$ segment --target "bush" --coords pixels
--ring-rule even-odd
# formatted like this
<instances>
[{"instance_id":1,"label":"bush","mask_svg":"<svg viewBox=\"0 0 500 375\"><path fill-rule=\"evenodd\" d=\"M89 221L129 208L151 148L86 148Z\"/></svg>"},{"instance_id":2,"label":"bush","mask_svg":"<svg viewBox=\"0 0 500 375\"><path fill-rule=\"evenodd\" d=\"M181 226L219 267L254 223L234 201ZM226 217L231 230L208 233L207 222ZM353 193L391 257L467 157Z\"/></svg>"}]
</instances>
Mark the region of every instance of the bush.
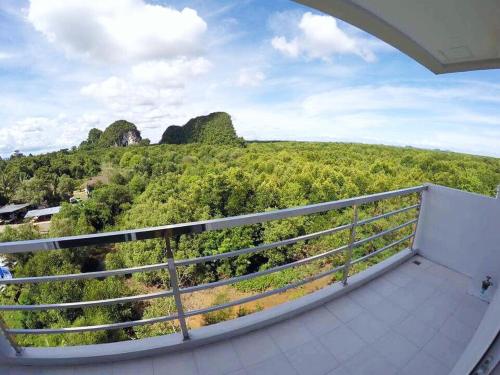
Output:
<instances>
[{"instance_id":1,"label":"bush","mask_svg":"<svg viewBox=\"0 0 500 375\"><path fill-rule=\"evenodd\" d=\"M203 315L203 318L205 325L210 325L225 321L231 319L232 313L231 309L229 308L207 313ZM215 306L223 304L229 302L229 299L225 293L217 294L211 306Z\"/></svg>"},{"instance_id":2,"label":"bush","mask_svg":"<svg viewBox=\"0 0 500 375\"><path fill-rule=\"evenodd\" d=\"M238 290L245 292L263 292L267 290L280 288L292 283L302 278L300 270L295 269L291 268L286 270L259 277L253 279L245 280L235 285Z\"/></svg>"},{"instance_id":3,"label":"bush","mask_svg":"<svg viewBox=\"0 0 500 375\"><path fill-rule=\"evenodd\" d=\"M174 299L170 297L171 298L162 298L151 300L145 309L142 318L145 319L166 316L176 314L176 308ZM139 338L143 338L161 335L165 335L174 333L178 331L178 325L176 320L172 320L152 325L134 326L134 331L138 339Z\"/></svg>"},{"instance_id":4,"label":"bush","mask_svg":"<svg viewBox=\"0 0 500 375\"><path fill-rule=\"evenodd\" d=\"M237 311L237 317L242 317L251 314L253 311L243 306L240 306Z\"/></svg>"}]
</instances>

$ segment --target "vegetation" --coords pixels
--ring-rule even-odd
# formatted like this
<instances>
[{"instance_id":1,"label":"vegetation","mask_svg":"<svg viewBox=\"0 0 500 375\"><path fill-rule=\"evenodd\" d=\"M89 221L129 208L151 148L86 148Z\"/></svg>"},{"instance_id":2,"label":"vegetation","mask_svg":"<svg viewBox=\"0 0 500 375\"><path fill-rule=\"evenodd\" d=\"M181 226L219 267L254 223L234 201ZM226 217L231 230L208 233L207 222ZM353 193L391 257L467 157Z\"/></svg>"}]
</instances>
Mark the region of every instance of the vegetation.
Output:
<instances>
[{"instance_id":1,"label":"vegetation","mask_svg":"<svg viewBox=\"0 0 500 375\"><path fill-rule=\"evenodd\" d=\"M15 203L31 203L37 205L55 205L67 199L76 185L85 178L98 174L101 168L102 158L99 151L78 152L74 150L61 150L61 151L35 156L29 156L15 157L8 160L0 160L0 201Z\"/></svg>"},{"instance_id":2,"label":"vegetation","mask_svg":"<svg viewBox=\"0 0 500 375\"><path fill-rule=\"evenodd\" d=\"M215 112L206 116L202 116L191 119L183 126L169 126L163 134L161 139L160 144L178 144L197 143L216 144L239 145L245 144L242 139L238 138L234 129L230 115L224 112Z\"/></svg>"},{"instance_id":3,"label":"vegetation","mask_svg":"<svg viewBox=\"0 0 500 375\"><path fill-rule=\"evenodd\" d=\"M104 132L98 129L94 128L90 130L86 141L85 141L79 146L83 148L102 147L125 146L141 143L142 139L140 133L134 124L124 120L120 120L114 122L105 129Z\"/></svg>"},{"instance_id":4,"label":"vegetation","mask_svg":"<svg viewBox=\"0 0 500 375\"><path fill-rule=\"evenodd\" d=\"M234 142L229 145L211 144L159 145L116 148L86 147L100 143L104 134L92 131L85 147L42 155L18 157L0 161L0 197L5 202L28 201L48 204L65 202L72 189L100 173L105 165L112 173L109 181L97 183L89 199L77 204L63 203L61 212L53 218L49 236L62 236L178 223L278 209L345 198L395 189L431 182L492 196L500 179L500 159L418 149L354 144L282 142L266 143L249 143L243 149ZM37 252L7 257L15 277L87 272L164 262L164 242L160 239L124 243L111 246ZM172 246L178 259L205 256L258 245L322 230L351 222L352 210L347 208L337 211L194 235L184 235L173 239ZM37 304L102 299L169 289L168 275L164 270L98 280L58 282L9 286L0 296L1 304ZM345 244L349 233L340 233L271 250L180 268L178 276L183 287L250 273L302 259ZM23 328L66 327L101 324L175 314L175 305L170 297L133 304L39 312L7 312L3 315L9 326ZM206 301L191 295L186 301L186 309L206 307L206 303L218 303L236 295L242 296L283 286L317 272L344 263L343 255L339 254L309 264L240 283ZM178 329L176 321L125 330L94 332L80 335L17 336L22 345L64 345L105 342L169 333ZM361 219L416 202L415 195L362 206ZM357 235L362 238L413 218L416 212L408 212L361 227ZM0 233L0 241L40 238L40 234L29 224L16 229L9 228ZM362 256L409 233L409 228L356 248L355 256ZM255 309L245 307L205 315L202 324L224 320L231 316L242 316ZM354 267L353 273L408 245L407 243L385 254L380 254ZM324 284L338 279L339 275L332 275ZM205 134L197 140L213 137Z\"/></svg>"},{"instance_id":5,"label":"vegetation","mask_svg":"<svg viewBox=\"0 0 500 375\"><path fill-rule=\"evenodd\" d=\"M208 325L216 324L223 321L229 320L231 317L231 309L222 309L218 310L204 314L203 317L205 324ZM211 306L216 306L224 304L230 301L226 294L217 294Z\"/></svg>"}]
</instances>

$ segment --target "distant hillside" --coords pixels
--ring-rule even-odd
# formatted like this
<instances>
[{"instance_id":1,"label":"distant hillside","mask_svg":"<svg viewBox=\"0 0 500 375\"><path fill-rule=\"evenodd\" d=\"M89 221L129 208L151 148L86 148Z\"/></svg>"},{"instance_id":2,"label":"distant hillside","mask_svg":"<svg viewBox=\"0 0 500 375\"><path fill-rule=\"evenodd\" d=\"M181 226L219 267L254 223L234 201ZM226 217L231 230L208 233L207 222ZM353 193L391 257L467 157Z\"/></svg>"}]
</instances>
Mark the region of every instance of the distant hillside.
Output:
<instances>
[{"instance_id":1,"label":"distant hillside","mask_svg":"<svg viewBox=\"0 0 500 375\"><path fill-rule=\"evenodd\" d=\"M115 146L122 147L141 143L142 139L140 132L134 124L124 120L120 120L114 122L105 129L104 132L98 129L94 128L90 130L86 141L82 142L81 146L94 147L110 147Z\"/></svg>"},{"instance_id":2,"label":"distant hillside","mask_svg":"<svg viewBox=\"0 0 500 375\"><path fill-rule=\"evenodd\" d=\"M162 136L160 144L181 144L194 143L217 144L222 144L243 145L243 139L238 137L234 129L230 115L224 112L216 112L205 116L201 116L191 119L183 126L179 126L173 125L168 127Z\"/></svg>"}]
</instances>

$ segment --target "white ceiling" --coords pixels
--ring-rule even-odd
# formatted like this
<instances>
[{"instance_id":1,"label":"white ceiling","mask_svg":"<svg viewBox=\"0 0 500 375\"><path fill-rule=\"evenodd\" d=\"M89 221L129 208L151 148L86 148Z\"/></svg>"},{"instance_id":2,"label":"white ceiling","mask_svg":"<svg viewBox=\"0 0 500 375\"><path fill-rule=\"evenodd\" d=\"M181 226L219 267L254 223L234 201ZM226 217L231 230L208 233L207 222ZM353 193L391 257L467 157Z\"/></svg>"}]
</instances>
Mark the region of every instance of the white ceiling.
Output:
<instances>
[{"instance_id":1,"label":"white ceiling","mask_svg":"<svg viewBox=\"0 0 500 375\"><path fill-rule=\"evenodd\" d=\"M294 0L300 3L315 8L352 24L374 35L402 51L435 73L444 73L483 69L500 68L500 0Z\"/></svg>"}]
</instances>

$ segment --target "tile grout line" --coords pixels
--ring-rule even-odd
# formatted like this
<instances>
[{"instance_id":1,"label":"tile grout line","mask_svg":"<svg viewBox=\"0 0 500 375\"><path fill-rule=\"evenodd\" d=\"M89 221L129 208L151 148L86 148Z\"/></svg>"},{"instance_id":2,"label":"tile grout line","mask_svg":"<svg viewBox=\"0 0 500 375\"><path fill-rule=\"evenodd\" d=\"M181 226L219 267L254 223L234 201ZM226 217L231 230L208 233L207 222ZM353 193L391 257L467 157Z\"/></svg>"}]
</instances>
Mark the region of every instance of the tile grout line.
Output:
<instances>
[{"instance_id":1,"label":"tile grout line","mask_svg":"<svg viewBox=\"0 0 500 375\"><path fill-rule=\"evenodd\" d=\"M241 370L242 368L245 372L246 374L246 368L242 359L237 350L235 344L234 346L233 338L231 338L228 340L231 347L236 355L236 356L238 360L241 365ZM253 331L251 331L246 334L253 333L259 331L257 330ZM236 338L238 337L242 337L240 336L236 336ZM199 375L201 375L200 373Z\"/></svg>"},{"instance_id":2,"label":"tile grout line","mask_svg":"<svg viewBox=\"0 0 500 375\"><path fill-rule=\"evenodd\" d=\"M298 372L291 362L289 360L287 356L286 355L285 351L283 351L278 343L273 337L270 333L266 332L266 334L268 334L271 339L283 356L290 366L295 370L296 374L298 374ZM286 320L280 323L290 322L289 321L291 320L289 319Z\"/></svg>"},{"instance_id":3,"label":"tile grout line","mask_svg":"<svg viewBox=\"0 0 500 375\"><path fill-rule=\"evenodd\" d=\"M202 375L201 370L198 365L198 362L196 361L195 352L194 354L194 349L191 349L189 352L191 353L192 359L194 362L197 374L200 375Z\"/></svg>"}]
</instances>

